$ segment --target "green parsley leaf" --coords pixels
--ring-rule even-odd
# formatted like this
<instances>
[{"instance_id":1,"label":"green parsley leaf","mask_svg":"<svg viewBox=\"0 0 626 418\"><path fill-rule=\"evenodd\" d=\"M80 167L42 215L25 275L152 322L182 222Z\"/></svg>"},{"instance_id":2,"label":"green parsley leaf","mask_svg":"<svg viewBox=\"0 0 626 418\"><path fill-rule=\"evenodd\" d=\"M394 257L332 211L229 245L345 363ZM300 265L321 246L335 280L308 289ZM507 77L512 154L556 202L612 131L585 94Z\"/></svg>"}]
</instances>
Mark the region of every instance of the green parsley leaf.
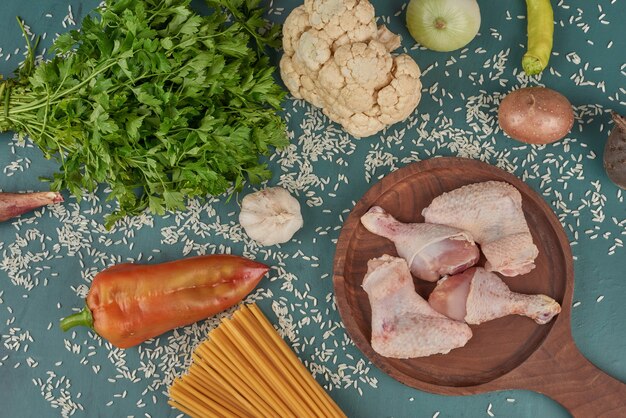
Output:
<instances>
[{"instance_id":1,"label":"green parsley leaf","mask_svg":"<svg viewBox=\"0 0 626 418\"><path fill-rule=\"evenodd\" d=\"M259 157L288 144L285 125L277 113L285 94L275 81L275 70L265 53L266 47L280 47L280 27L266 22L258 0L206 0L213 13L201 17L189 7L189 0L105 0L103 5L83 20L81 30L73 30L57 38L54 45L55 58L36 66L34 60L36 44L27 39L29 54L13 79L0 81L0 131L11 130L30 137L48 158L56 158L61 169L49 179L53 190L65 188L80 198L84 189L93 190L99 183L107 183L111 191L107 199L117 200L118 209L106 219L108 227L125 215L138 214L145 209L159 215L168 210L184 210L186 198L225 193L229 188L240 189L246 180L257 183L272 176Z\"/></svg>"}]
</instances>

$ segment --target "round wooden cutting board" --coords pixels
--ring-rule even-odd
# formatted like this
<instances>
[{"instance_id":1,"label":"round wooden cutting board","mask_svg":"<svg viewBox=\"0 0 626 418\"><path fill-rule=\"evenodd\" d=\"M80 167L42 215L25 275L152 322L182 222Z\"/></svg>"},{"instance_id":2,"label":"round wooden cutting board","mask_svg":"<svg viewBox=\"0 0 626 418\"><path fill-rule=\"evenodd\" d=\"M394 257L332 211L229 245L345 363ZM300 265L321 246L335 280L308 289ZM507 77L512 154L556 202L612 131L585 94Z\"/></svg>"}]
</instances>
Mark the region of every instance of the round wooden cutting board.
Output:
<instances>
[{"instance_id":1,"label":"round wooden cutting board","mask_svg":"<svg viewBox=\"0 0 626 418\"><path fill-rule=\"evenodd\" d=\"M437 158L412 164L392 173L373 186L355 206L344 225L337 246L334 264L334 286L338 307L346 328L359 349L378 367L393 378L409 386L434 393L450 395L465 395L505 389L530 389L546 394L562 404L577 416L626 416L626 386L597 369L578 352L571 337L570 321L574 274L572 257L567 237L559 221L546 202L521 180L503 170L478 161L459 158ZM522 195L524 213L539 253L535 262L536 268L526 275L503 279L513 291L523 293L542 293L554 298L562 305L562 312L549 324L539 325L527 317L509 316L472 327L473 336L465 347L452 350L449 354L401 360L379 356L371 347L371 311L368 297L361 285L369 260L384 254L397 255L393 242L366 231L359 219L372 205L380 206L402 222L423 222L422 211L436 196L465 185L489 180L504 181L516 187ZM436 284L414 279L417 292L426 299Z\"/></svg>"}]
</instances>

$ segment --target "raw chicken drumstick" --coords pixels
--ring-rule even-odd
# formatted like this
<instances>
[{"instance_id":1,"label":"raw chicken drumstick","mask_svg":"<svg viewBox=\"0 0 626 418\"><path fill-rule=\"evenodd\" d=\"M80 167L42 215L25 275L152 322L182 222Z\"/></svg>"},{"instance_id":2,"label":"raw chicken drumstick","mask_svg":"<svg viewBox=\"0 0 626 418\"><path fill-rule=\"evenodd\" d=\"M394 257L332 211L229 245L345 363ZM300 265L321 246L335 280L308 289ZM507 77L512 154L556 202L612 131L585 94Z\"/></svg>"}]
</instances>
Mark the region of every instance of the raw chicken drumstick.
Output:
<instances>
[{"instance_id":1,"label":"raw chicken drumstick","mask_svg":"<svg viewBox=\"0 0 626 418\"><path fill-rule=\"evenodd\" d=\"M371 232L389 239L394 242L398 255L406 260L412 274L421 279L433 282L445 275L458 273L475 264L481 255L470 234L455 228L442 225L419 223L401 223L383 209L375 205L366 214L361 217L362 224Z\"/></svg>"},{"instance_id":2,"label":"raw chicken drumstick","mask_svg":"<svg viewBox=\"0 0 626 418\"><path fill-rule=\"evenodd\" d=\"M362 285L369 297L372 313L372 348L382 356L397 358L409 358L427 356L440 353L444 354L455 348L464 346L473 334L467 324L449 319L431 308L429 304L415 291L412 277L404 260L387 255L368 261L368 270Z\"/></svg>"},{"instance_id":3,"label":"raw chicken drumstick","mask_svg":"<svg viewBox=\"0 0 626 418\"><path fill-rule=\"evenodd\" d=\"M521 195L515 187L505 182L489 181L465 186L439 196L422 212L426 222L446 225L468 231L479 245L487 260L485 268L490 271L495 271L507 276L514 276L528 273L535 267L534 261L538 254L538 249L534 244L523 212Z\"/></svg>"},{"instance_id":4,"label":"raw chicken drumstick","mask_svg":"<svg viewBox=\"0 0 626 418\"><path fill-rule=\"evenodd\" d=\"M460 274L441 279L431 294L428 301L432 308L450 318L470 324L479 324L494 319L513 314L528 316L539 324L545 324L561 311L561 307L555 300L543 294L529 295L512 292L508 287L496 274L478 267L469 269Z\"/></svg>"}]
</instances>

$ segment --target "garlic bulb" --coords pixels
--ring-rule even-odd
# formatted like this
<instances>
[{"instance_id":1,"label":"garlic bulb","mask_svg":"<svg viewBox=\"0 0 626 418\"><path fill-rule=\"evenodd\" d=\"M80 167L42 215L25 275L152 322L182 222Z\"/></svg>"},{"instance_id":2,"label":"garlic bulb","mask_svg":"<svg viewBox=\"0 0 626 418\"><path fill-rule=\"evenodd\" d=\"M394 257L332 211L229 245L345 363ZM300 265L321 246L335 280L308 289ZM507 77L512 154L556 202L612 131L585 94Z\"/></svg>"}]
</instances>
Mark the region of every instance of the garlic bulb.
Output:
<instances>
[{"instance_id":1,"label":"garlic bulb","mask_svg":"<svg viewBox=\"0 0 626 418\"><path fill-rule=\"evenodd\" d=\"M289 241L292 237L303 225L303 219L301 215L299 202L285 189L281 187L271 187L245 196L242 202L239 221L250 238L262 245L271 245L283 243Z\"/></svg>"}]
</instances>

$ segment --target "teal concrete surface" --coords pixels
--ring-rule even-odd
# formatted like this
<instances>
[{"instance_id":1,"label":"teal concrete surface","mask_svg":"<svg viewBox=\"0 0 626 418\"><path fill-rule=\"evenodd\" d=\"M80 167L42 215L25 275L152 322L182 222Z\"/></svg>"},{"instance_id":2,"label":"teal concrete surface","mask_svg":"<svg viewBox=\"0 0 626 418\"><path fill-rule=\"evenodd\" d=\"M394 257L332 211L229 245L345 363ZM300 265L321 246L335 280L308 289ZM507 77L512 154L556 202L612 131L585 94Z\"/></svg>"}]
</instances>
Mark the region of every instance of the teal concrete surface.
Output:
<instances>
[{"instance_id":1,"label":"teal concrete surface","mask_svg":"<svg viewBox=\"0 0 626 418\"><path fill-rule=\"evenodd\" d=\"M405 28L403 1L374 1L379 19L403 37L402 47L422 68L423 98L409 119L369 138L352 139L310 105L288 98L283 105L293 147L269 158L274 177L267 184L288 187L301 203L306 226L288 243L264 250L253 245L238 225L239 202L250 186L230 202L223 196L204 202L191 202L191 210L160 217L145 216L126 221L109 232L102 227L102 218L114 205L105 201L105 188L79 202L64 190L65 205L44 209L0 225L0 417L174 417L180 414L167 405L167 385L189 365L191 350L216 322L209 320L165 334L138 347L120 352L84 328L62 334L57 321L80 306L93 274L109 265L124 261L161 262L196 254L229 251L267 262L274 267L255 295L259 305L349 417L362 417L456 417L560 417L570 416L562 407L547 397L528 391L505 391L465 397L439 396L418 391L393 380L368 362L347 337L333 302L331 270L335 243L344 219L356 200L380 177L411 162L438 156L466 156L498 165L520 177L545 198L561 220L572 243L576 280L571 324L576 344L588 359L614 377L626 382L626 251L620 243L625 236L626 205L618 188L609 181L602 167L603 146L612 126L609 110L626 114L626 38L623 34L626 6L623 1L553 0L556 25L550 68L538 78L527 79L520 71L527 36L524 0L479 1L482 18L480 33L464 50L441 54L417 48ZM576 119L571 133L563 141L544 147L529 147L509 139L497 127L497 105L502 95L519 86L542 84L564 93L575 107ZM77 23L100 2L93 0L4 0L0 9L0 74L7 79L23 57L24 42L14 16L23 18L35 34L46 35L39 48L49 48L56 34L76 27L63 20L70 8ZM47 189L40 177L50 176L57 166L28 141L18 142L11 132L0 134L0 190L7 192ZM299 1L276 0L267 6L269 19L281 23ZM206 11L199 1L193 6Z\"/></svg>"}]
</instances>

